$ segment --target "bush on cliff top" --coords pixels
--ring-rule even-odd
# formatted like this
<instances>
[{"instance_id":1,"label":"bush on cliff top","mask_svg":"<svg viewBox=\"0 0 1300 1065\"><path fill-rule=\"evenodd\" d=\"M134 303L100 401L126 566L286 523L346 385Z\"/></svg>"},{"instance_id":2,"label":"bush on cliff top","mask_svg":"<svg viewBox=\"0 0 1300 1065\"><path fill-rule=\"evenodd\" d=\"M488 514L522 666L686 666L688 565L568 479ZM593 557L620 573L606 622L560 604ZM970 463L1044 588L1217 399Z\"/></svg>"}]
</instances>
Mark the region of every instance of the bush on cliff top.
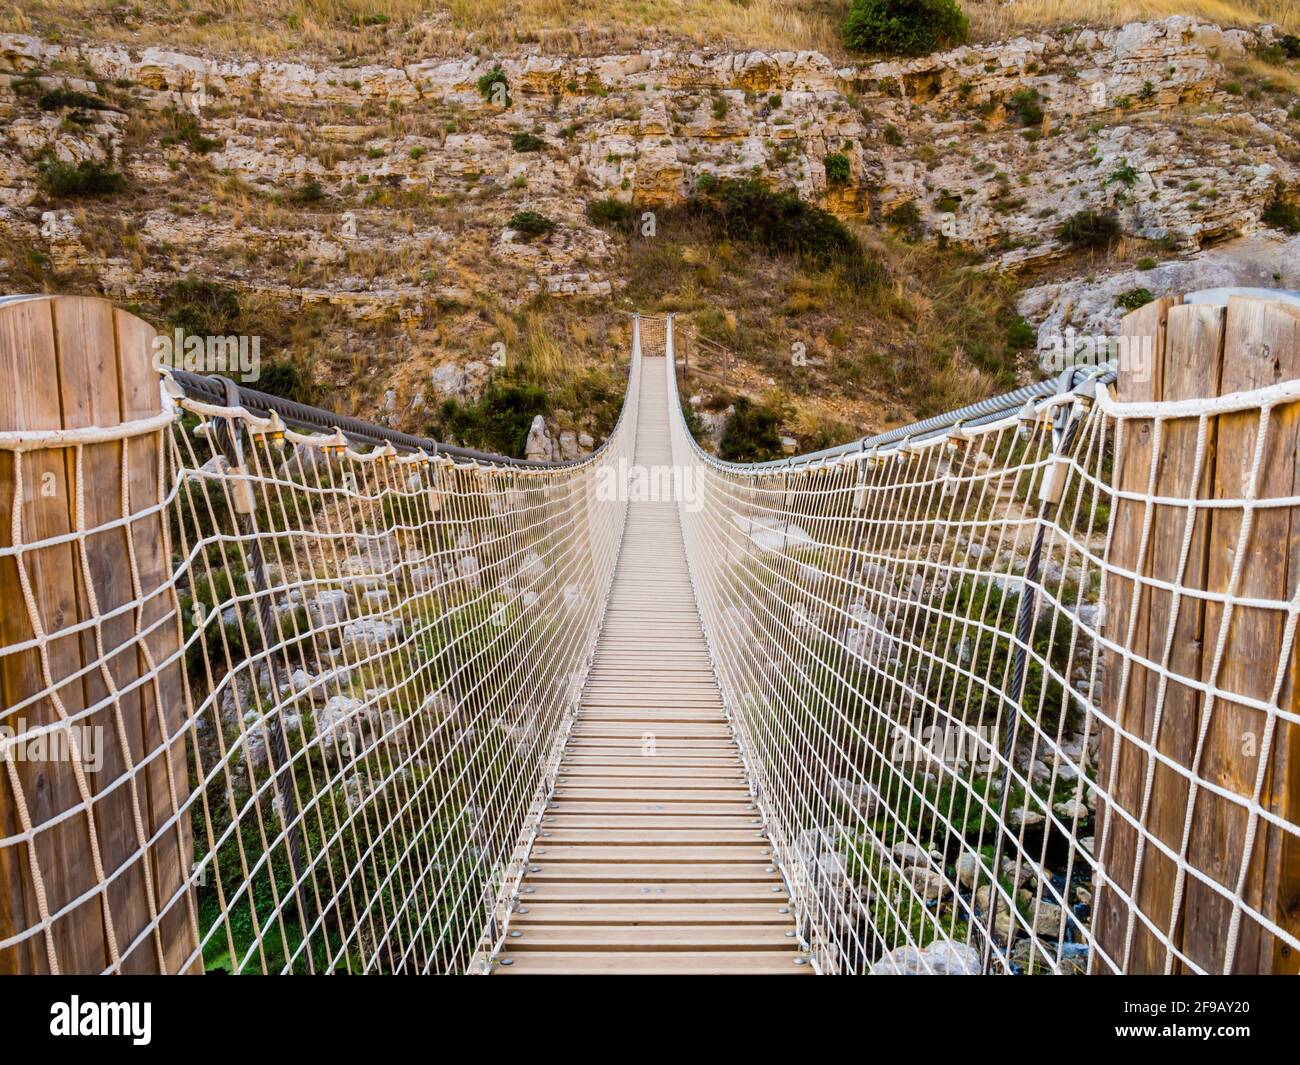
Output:
<instances>
[{"instance_id":1,"label":"bush on cliff top","mask_svg":"<svg viewBox=\"0 0 1300 1065\"><path fill-rule=\"evenodd\" d=\"M850 50L905 55L922 55L943 47L959 44L966 39L969 27L967 19L955 0L854 0L841 30L845 46Z\"/></svg>"}]
</instances>

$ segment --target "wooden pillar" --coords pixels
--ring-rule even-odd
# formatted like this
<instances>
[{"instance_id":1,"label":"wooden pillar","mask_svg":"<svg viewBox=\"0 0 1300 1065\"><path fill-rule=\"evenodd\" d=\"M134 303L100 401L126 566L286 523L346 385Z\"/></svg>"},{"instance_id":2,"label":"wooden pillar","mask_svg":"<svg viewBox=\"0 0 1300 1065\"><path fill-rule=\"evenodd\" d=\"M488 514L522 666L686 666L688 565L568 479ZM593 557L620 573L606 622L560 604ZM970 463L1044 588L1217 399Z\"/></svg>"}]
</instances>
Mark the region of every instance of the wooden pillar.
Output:
<instances>
[{"instance_id":1,"label":"wooden pillar","mask_svg":"<svg viewBox=\"0 0 1300 1065\"><path fill-rule=\"evenodd\" d=\"M1248 812L1243 806L1200 786L1193 798L1190 777L1173 766L1194 767L1194 776L1249 800L1258 776L1267 715L1220 697L1213 700L1180 679L1209 682L1224 615L1222 605L1111 575L1108 580L1105 636L1165 670L1150 667L1108 652L1103 693L1103 713L1139 740L1122 738L1105 728L1098 767L1100 867L1134 902L1103 886L1097 893L1093 935L1110 962L1094 958L1092 971L1162 972L1191 970L1166 948L1166 941L1201 970L1221 971L1232 954L1231 970L1241 972L1297 971L1297 955L1243 911L1238 938L1230 944L1233 904L1243 863L1247 871L1242 893L1245 903L1294 935L1300 927L1300 852L1294 835L1259 821L1254 844L1247 851ZM1246 494L1258 428L1257 411L1211 417L1198 460L1196 420L1165 421L1159 442L1151 420L1128 420L1114 458L1113 485L1145 498L1116 501L1110 561L1115 566L1184 588L1224 593L1229 586L1243 515L1241 507L1196 508L1189 535L1187 506L1152 504L1149 497L1239 500ZM1152 338L1150 360L1128 360L1115 386L1121 401L1202 399L1300 378L1300 314L1284 304L1234 297L1227 308L1160 300L1126 317L1123 335ZM1216 683L1221 690L1269 702L1281 667L1279 707L1297 711L1295 647L1283 662L1284 611L1237 606L1234 610ZM1289 599L1300 577L1300 508L1258 509L1236 598ZM1261 802L1291 824L1300 822L1300 729L1275 721ZM1273 415L1258 496L1297 496L1297 412L1293 405ZM1183 849L1189 802L1192 806L1186 862L1227 890L1230 898L1189 874L1180 880L1176 863L1150 841L1158 840L1177 854ZM1147 756L1149 743L1172 765ZM1209 727L1198 759L1198 736L1204 723ZM1143 826L1139 834L1119 810Z\"/></svg>"},{"instance_id":2,"label":"wooden pillar","mask_svg":"<svg viewBox=\"0 0 1300 1065\"><path fill-rule=\"evenodd\" d=\"M0 836L12 838L30 824L34 839L0 846L0 941L42 925L41 908L51 917L48 928L0 952L0 972L99 972L116 966L126 973L179 972L195 944L191 899L184 887L193 860L188 813L168 824L189 793L181 667L149 668L175 654L179 637L174 592L157 592L171 575L165 514L143 513L159 502L164 427L137 437L17 452L0 449L0 548L13 548L15 516L23 546L68 536L61 542L0 556L0 722L18 742L0 768ZM158 375L152 368L152 327L99 298L32 297L0 302L0 432L108 428L156 415L162 410ZM37 752L22 740L25 732L71 718L78 728L57 730L60 743L71 732L81 740L81 769L59 751ZM36 638L31 609L46 640L28 649L9 651ZM103 528L126 515L136 515L122 525Z\"/></svg>"}]
</instances>

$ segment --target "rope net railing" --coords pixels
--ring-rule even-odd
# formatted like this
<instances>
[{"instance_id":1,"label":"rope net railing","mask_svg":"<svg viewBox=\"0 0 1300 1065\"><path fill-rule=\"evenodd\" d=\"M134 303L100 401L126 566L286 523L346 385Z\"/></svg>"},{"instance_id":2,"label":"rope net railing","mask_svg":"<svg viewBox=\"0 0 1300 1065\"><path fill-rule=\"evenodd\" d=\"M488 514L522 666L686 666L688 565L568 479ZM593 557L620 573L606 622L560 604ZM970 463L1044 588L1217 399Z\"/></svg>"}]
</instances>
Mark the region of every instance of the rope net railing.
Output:
<instances>
[{"instance_id":1,"label":"rope net railing","mask_svg":"<svg viewBox=\"0 0 1300 1065\"><path fill-rule=\"evenodd\" d=\"M681 417L670 415L675 465L692 468L701 491L680 506L690 569L723 695L806 943L822 973L1230 972L1293 968L1300 845L1296 683L1297 566L1265 567L1264 559L1295 557L1297 382L1203 401L1123 404L1095 377L1079 389L1040 399L1018 414L920 440L759 467L725 463L701 450ZM669 325L670 408L679 403Z\"/></svg>"},{"instance_id":2,"label":"rope net railing","mask_svg":"<svg viewBox=\"0 0 1300 1065\"><path fill-rule=\"evenodd\" d=\"M0 433L0 452L12 481L12 541L1 553L26 595L5 608L23 614L29 637L0 646L0 670L32 672L30 695L3 708L0 783L0 971L463 973L492 952L505 932L511 894L550 785L600 624L619 547L627 504L598 500L595 484L604 466L629 461L635 437L639 356L634 349L623 415L604 447L585 460L544 468L353 445L343 433L295 433L273 415L196 400L173 387L170 407L156 417L93 433ZM75 505L70 526L56 537L35 526L23 509L44 465L67 462ZM38 603L41 572L57 549L80 577L84 620L60 622ZM131 591L111 610L93 601L105 578L99 550L110 539L125 544ZM31 754L66 743L69 783L52 796ZM92 466L120 470L120 494L82 505ZM165 578L151 588L139 577L144 554L157 555Z\"/></svg>"}]
</instances>

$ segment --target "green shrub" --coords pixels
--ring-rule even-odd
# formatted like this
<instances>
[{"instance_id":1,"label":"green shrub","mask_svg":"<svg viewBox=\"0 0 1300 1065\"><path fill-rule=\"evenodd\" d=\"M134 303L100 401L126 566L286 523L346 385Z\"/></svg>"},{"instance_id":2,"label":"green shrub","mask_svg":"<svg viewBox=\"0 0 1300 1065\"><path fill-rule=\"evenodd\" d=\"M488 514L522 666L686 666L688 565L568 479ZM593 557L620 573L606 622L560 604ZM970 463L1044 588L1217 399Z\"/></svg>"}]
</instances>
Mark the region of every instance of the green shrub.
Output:
<instances>
[{"instance_id":1,"label":"green shrub","mask_svg":"<svg viewBox=\"0 0 1300 1065\"><path fill-rule=\"evenodd\" d=\"M175 283L161 299L160 310L168 323L191 335L214 336L230 335L237 332L241 309L237 291L211 281L200 279L186 279Z\"/></svg>"},{"instance_id":2,"label":"green shrub","mask_svg":"<svg viewBox=\"0 0 1300 1065\"><path fill-rule=\"evenodd\" d=\"M1156 268L1157 262L1153 257L1143 257L1138 260L1136 266L1139 271L1148 271Z\"/></svg>"},{"instance_id":3,"label":"green shrub","mask_svg":"<svg viewBox=\"0 0 1300 1065\"><path fill-rule=\"evenodd\" d=\"M735 397L733 414L728 418L719 443L719 456L726 461L745 462L759 462L778 457L782 452L779 430L780 412L773 408L754 403L744 397Z\"/></svg>"},{"instance_id":4,"label":"green shrub","mask_svg":"<svg viewBox=\"0 0 1300 1065\"><path fill-rule=\"evenodd\" d=\"M1120 230L1118 218L1112 214L1105 214L1089 210L1082 210L1074 214L1059 227L1058 236L1067 243L1080 247L1108 247L1118 238Z\"/></svg>"},{"instance_id":5,"label":"green shrub","mask_svg":"<svg viewBox=\"0 0 1300 1065\"><path fill-rule=\"evenodd\" d=\"M1277 41L1278 46L1288 59L1300 59L1300 37L1288 34L1283 36Z\"/></svg>"},{"instance_id":6,"label":"green shrub","mask_svg":"<svg viewBox=\"0 0 1300 1065\"><path fill-rule=\"evenodd\" d=\"M107 109L109 106L107 102L97 96L65 88L57 88L45 92L38 98L38 105L42 111L53 111L68 108L95 110Z\"/></svg>"},{"instance_id":7,"label":"green shrub","mask_svg":"<svg viewBox=\"0 0 1300 1065\"><path fill-rule=\"evenodd\" d=\"M543 235L552 231L556 228L556 223L546 216L532 210L523 210L514 214L507 223L508 227L523 236L531 238Z\"/></svg>"},{"instance_id":8,"label":"green shrub","mask_svg":"<svg viewBox=\"0 0 1300 1065\"><path fill-rule=\"evenodd\" d=\"M892 123L888 123L883 127L882 136L886 143L892 146L902 146L904 139L899 130Z\"/></svg>"},{"instance_id":9,"label":"green shrub","mask_svg":"<svg viewBox=\"0 0 1300 1065\"><path fill-rule=\"evenodd\" d=\"M319 182L312 179L288 193L290 201L301 205L305 205L317 203L324 199L324 192Z\"/></svg>"},{"instance_id":10,"label":"green shrub","mask_svg":"<svg viewBox=\"0 0 1300 1065\"><path fill-rule=\"evenodd\" d=\"M686 427L694 439L698 442L703 440L707 434L707 429L701 417L692 405L684 399L679 402Z\"/></svg>"},{"instance_id":11,"label":"green shrub","mask_svg":"<svg viewBox=\"0 0 1300 1065\"><path fill-rule=\"evenodd\" d=\"M488 73L478 78L476 84L478 90L485 99L494 102L500 101L506 107L511 103L508 78L500 68L496 67ZM500 93L494 88L498 85L502 86Z\"/></svg>"},{"instance_id":12,"label":"green shrub","mask_svg":"<svg viewBox=\"0 0 1300 1065\"><path fill-rule=\"evenodd\" d=\"M38 184L47 194L56 198L85 198L115 194L125 187L124 177L104 163L89 161L73 164L54 159L48 159L38 165Z\"/></svg>"},{"instance_id":13,"label":"green shrub","mask_svg":"<svg viewBox=\"0 0 1300 1065\"><path fill-rule=\"evenodd\" d=\"M1015 91L1012 95L1010 102L1010 109L1015 112L1022 127L1029 127L1038 126L1042 123L1044 115L1040 103L1040 96L1037 90L1033 88L1027 88Z\"/></svg>"},{"instance_id":14,"label":"green shrub","mask_svg":"<svg viewBox=\"0 0 1300 1065\"><path fill-rule=\"evenodd\" d=\"M907 239L916 240L922 235L923 229L920 210L915 201L908 201L899 205L886 214L885 219L887 223L903 232Z\"/></svg>"},{"instance_id":15,"label":"green shrub","mask_svg":"<svg viewBox=\"0 0 1300 1065\"><path fill-rule=\"evenodd\" d=\"M607 198L590 202L586 209L586 215L591 224L607 228L626 229L631 227L635 214L631 205L614 198Z\"/></svg>"},{"instance_id":16,"label":"green shrub","mask_svg":"<svg viewBox=\"0 0 1300 1065\"><path fill-rule=\"evenodd\" d=\"M171 128L161 139L161 144L165 146L174 145L184 145L197 154L205 154L219 146L217 141L204 135L195 117L187 112L173 110L170 114Z\"/></svg>"},{"instance_id":17,"label":"green shrub","mask_svg":"<svg viewBox=\"0 0 1300 1065\"><path fill-rule=\"evenodd\" d=\"M943 47L958 44L966 39L969 28L968 21L955 0L854 0L842 29L842 38L847 49L863 52L879 52L904 55L922 55Z\"/></svg>"},{"instance_id":18,"label":"green shrub","mask_svg":"<svg viewBox=\"0 0 1300 1065\"><path fill-rule=\"evenodd\" d=\"M815 269L840 268L847 282L857 288L869 288L885 283L885 270L877 260L867 258L858 240L838 218L823 209L805 202L792 192L771 190L758 181L727 178L710 187L712 191L693 196L686 204L687 216L710 227L728 239L754 244L774 252L797 256L807 265Z\"/></svg>"},{"instance_id":19,"label":"green shrub","mask_svg":"<svg viewBox=\"0 0 1300 1065\"><path fill-rule=\"evenodd\" d=\"M1124 157L1119 167L1108 176L1106 183L1119 182L1131 188L1137 181L1140 173Z\"/></svg>"},{"instance_id":20,"label":"green shrub","mask_svg":"<svg viewBox=\"0 0 1300 1065\"><path fill-rule=\"evenodd\" d=\"M1037 343L1037 331L1021 316L1015 316L1008 325L1006 332L1006 340L1008 348L1015 350L1023 350L1034 348Z\"/></svg>"},{"instance_id":21,"label":"green shrub","mask_svg":"<svg viewBox=\"0 0 1300 1065\"><path fill-rule=\"evenodd\" d=\"M539 151L546 146L546 142L540 137L528 132L520 132L511 135L511 147L516 152L532 152Z\"/></svg>"},{"instance_id":22,"label":"green shrub","mask_svg":"<svg viewBox=\"0 0 1300 1065\"><path fill-rule=\"evenodd\" d=\"M1138 287L1125 291L1117 296L1115 302L1118 307L1131 311L1136 310L1154 300L1155 296L1150 290L1144 287Z\"/></svg>"},{"instance_id":23,"label":"green shrub","mask_svg":"<svg viewBox=\"0 0 1300 1065\"><path fill-rule=\"evenodd\" d=\"M317 388L306 379L299 367L292 362L278 361L273 363L261 365L258 380L249 384L253 389L286 399L306 404L313 404L317 398Z\"/></svg>"},{"instance_id":24,"label":"green shrub","mask_svg":"<svg viewBox=\"0 0 1300 1065\"><path fill-rule=\"evenodd\" d=\"M827 180L829 184L836 185L848 184L851 176L851 163L848 157L841 153L834 153L826 156L824 163Z\"/></svg>"},{"instance_id":25,"label":"green shrub","mask_svg":"<svg viewBox=\"0 0 1300 1065\"><path fill-rule=\"evenodd\" d=\"M1271 226L1292 234L1300 232L1300 209L1295 205L1279 199L1270 204L1262 214L1262 221Z\"/></svg>"},{"instance_id":26,"label":"green shrub","mask_svg":"<svg viewBox=\"0 0 1300 1065\"><path fill-rule=\"evenodd\" d=\"M533 418L549 413L549 400L545 390L537 385L494 381L489 382L481 397L477 401L463 402L450 398L442 406L442 425L461 445L502 454L522 457Z\"/></svg>"}]
</instances>

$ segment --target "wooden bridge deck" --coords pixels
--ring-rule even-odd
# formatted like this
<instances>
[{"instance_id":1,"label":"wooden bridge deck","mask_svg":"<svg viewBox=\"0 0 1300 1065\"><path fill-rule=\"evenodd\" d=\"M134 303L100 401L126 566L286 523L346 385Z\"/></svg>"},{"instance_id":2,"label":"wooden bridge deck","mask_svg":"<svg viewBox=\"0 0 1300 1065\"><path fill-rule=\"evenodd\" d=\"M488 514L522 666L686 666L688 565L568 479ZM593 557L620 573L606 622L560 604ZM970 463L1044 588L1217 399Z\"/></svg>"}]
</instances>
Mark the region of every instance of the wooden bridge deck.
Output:
<instances>
[{"instance_id":1,"label":"wooden bridge deck","mask_svg":"<svg viewBox=\"0 0 1300 1065\"><path fill-rule=\"evenodd\" d=\"M675 502L630 502L625 537L604 626L573 731L563 756L554 807L545 816L497 974L810 973L798 951L786 893L774 868L723 711L690 583ZM642 466L671 465L664 359L644 358L635 461Z\"/></svg>"}]
</instances>

